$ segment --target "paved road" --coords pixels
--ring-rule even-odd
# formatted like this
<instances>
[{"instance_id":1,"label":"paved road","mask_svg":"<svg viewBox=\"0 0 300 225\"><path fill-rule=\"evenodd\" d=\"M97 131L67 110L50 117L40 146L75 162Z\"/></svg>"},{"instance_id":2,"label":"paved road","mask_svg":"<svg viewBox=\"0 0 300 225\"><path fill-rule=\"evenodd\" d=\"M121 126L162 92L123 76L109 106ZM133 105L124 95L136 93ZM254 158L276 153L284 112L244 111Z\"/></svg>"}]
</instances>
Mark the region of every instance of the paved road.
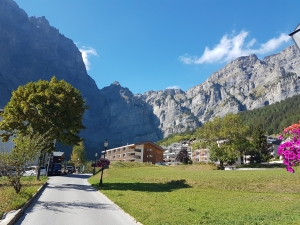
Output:
<instances>
[{"instance_id":1,"label":"paved road","mask_svg":"<svg viewBox=\"0 0 300 225\"><path fill-rule=\"evenodd\" d=\"M25 212L23 216L14 224L31 225L88 225L92 224L103 225L136 225L137 223L129 215L125 213L103 195L93 188L90 185L87 181L90 175L78 174L70 174L72 175L50 177L48 184L44 191L41 192Z\"/></svg>"}]
</instances>

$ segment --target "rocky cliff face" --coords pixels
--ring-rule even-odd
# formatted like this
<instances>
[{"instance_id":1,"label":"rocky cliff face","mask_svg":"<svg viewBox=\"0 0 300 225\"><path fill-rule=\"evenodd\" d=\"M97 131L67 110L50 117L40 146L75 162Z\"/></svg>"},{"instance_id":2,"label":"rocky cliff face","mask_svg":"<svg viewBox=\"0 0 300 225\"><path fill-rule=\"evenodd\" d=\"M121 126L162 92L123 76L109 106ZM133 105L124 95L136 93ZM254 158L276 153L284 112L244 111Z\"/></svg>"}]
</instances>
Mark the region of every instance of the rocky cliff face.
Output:
<instances>
[{"instance_id":1,"label":"rocky cliff face","mask_svg":"<svg viewBox=\"0 0 300 225\"><path fill-rule=\"evenodd\" d=\"M149 91L141 95L133 95L130 90L121 86L118 82L99 90L94 81L87 73L80 52L72 41L59 33L58 29L51 27L46 18L29 17L13 0L0 0L0 108L3 108L10 99L11 91L28 82L43 79L49 80L54 75L59 79L64 79L80 90L87 103L90 107L85 114L83 123L87 128L82 134L86 141L86 148L91 159L94 152L103 150L103 143L105 139L109 139L109 147L113 147L146 140L157 141L171 134L195 129L202 123L216 116L223 116L227 113L254 109L280 101L299 93L300 56L299 52L294 45L279 53L260 60L254 55L241 57L229 63L222 69L214 73L204 82L186 91L178 90Z\"/></svg>"},{"instance_id":2,"label":"rocky cliff face","mask_svg":"<svg viewBox=\"0 0 300 225\"><path fill-rule=\"evenodd\" d=\"M213 116L223 116L228 112L235 112L254 109L280 101L299 93L299 87L300 81L298 76L300 67L299 52L294 45L277 54L272 55L260 60L254 55L238 58L228 64L220 70L214 73L203 83L187 91L187 96L192 99L191 108L192 112L202 121L209 119L209 113ZM202 112L196 104L205 105Z\"/></svg>"},{"instance_id":3,"label":"rocky cliff face","mask_svg":"<svg viewBox=\"0 0 300 225\"><path fill-rule=\"evenodd\" d=\"M167 90L155 92L156 91L150 91L146 92L143 96L144 101L152 107L153 112L159 119L159 124L158 128L163 131L164 137L174 133L180 133L186 131L190 131L200 126L199 120L192 111L191 107L191 98L190 100L184 91L177 89L167 89Z\"/></svg>"},{"instance_id":4,"label":"rocky cliff face","mask_svg":"<svg viewBox=\"0 0 300 225\"><path fill-rule=\"evenodd\" d=\"M226 65L225 67L214 73L204 82L184 92L180 90L170 90L154 92L148 92L144 94L145 101L153 107L153 111L160 120L160 128L166 137L169 133L179 132L195 128L200 124L216 116L223 116L231 112L236 113L240 111L250 110L272 104L293 96L299 94L300 76L300 63L299 52L295 46L291 46L277 54L266 57L262 60L259 60L256 55L240 57Z\"/></svg>"}]
</instances>

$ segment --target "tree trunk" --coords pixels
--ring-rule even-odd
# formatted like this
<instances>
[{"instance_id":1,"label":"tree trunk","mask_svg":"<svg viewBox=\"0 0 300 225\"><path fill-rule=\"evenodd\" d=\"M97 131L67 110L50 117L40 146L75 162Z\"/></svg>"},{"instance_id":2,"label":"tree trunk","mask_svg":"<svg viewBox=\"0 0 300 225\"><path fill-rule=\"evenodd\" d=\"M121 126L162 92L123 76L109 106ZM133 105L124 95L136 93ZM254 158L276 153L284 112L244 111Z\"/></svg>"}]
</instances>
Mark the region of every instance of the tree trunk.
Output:
<instances>
[{"instance_id":1,"label":"tree trunk","mask_svg":"<svg viewBox=\"0 0 300 225\"><path fill-rule=\"evenodd\" d=\"M224 167L224 162L222 161L220 161L220 169L222 170L226 169Z\"/></svg>"},{"instance_id":2,"label":"tree trunk","mask_svg":"<svg viewBox=\"0 0 300 225\"><path fill-rule=\"evenodd\" d=\"M15 177L10 177L10 181L12 185L15 190L16 193L19 193L21 190L21 186L22 186L20 181L20 177L18 176L13 176Z\"/></svg>"},{"instance_id":3,"label":"tree trunk","mask_svg":"<svg viewBox=\"0 0 300 225\"><path fill-rule=\"evenodd\" d=\"M41 168L44 156L44 152L43 154L42 152L39 158L37 170L37 177L36 177L39 182L40 180L40 168Z\"/></svg>"}]
</instances>

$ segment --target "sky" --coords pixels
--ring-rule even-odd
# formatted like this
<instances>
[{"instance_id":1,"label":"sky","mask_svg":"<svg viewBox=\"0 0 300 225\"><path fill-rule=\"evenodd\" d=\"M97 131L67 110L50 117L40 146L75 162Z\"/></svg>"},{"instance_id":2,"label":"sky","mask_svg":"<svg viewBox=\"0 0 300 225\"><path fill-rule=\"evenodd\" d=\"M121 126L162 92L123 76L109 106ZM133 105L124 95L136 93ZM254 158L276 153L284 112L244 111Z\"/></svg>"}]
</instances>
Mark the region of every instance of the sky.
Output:
<instances>
[{"instance_id":1,"label":"sky","mask_svg":"<svg viewBox=\"0 0 300 225\"><path fill-rule=\"evenodd\" d=\"M210 75L238 57L256 54L261 61L265 56L277 53L289 46L294 44L289 35L300 22L299 10L300 6L300 1L296 0L14 0L28 15L38 17L45 16L50 25L58 29L60 33L73 41L81 52L86 66L87 72L95 81L100 90L116 81L136 94L152 90L157 91L172 88L179 88L184 91L204 82Z\"/></svg>"}]
</instances>

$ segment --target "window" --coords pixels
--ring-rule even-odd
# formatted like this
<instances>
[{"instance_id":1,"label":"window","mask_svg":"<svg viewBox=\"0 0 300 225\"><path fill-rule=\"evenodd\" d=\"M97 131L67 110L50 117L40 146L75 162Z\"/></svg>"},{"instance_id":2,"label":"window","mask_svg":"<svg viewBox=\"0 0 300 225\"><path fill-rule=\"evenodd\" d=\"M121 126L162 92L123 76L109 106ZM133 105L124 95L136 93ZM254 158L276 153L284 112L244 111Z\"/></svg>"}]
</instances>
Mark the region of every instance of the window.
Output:
<instances>
[{"instance_id":1,"label":"window","mask_svg":"<svg viewBox=\"0 0 300 225\"><path fill-rule=\"evenodd\" d=\"M137 152L141 152L141 149L136 149L133 151Z\"/></svg>"}]
</instances>

